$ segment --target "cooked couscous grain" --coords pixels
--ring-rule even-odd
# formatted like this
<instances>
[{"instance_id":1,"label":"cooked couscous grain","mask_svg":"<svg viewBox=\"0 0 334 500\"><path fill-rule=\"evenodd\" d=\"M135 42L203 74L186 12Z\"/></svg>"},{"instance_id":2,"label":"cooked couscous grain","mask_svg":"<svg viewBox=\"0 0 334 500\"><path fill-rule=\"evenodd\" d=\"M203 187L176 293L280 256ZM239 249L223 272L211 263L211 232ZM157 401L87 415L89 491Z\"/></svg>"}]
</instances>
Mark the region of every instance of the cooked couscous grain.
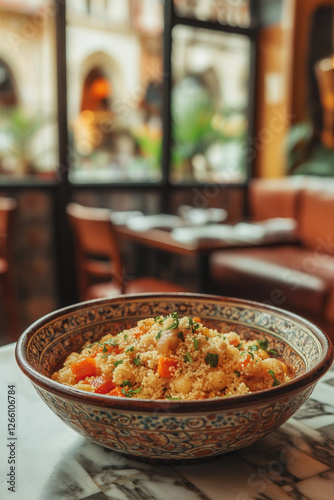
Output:
<instances>
[{"instance_id":1,"label":"cooked couscous grain","mask_svg":"<svg viewBox=\"0 0 334 500\"><path fill-rule=\"evenodd\" d=\"M204 327L199 318L185 317L179 318L177 312L164 317L150 318L139 321L134 328L120 332L116 335L108 334L98 341L84 347L81 353L71 353L67 358L62 369L53 374L52 379L63 384L87 391L114 396L150 399L186 400L233 396L266 389L283 383L290 380L289 369L285 363L277 359L277 351L270 349L267 340L243 341L236 332L223 333Z\"/></svg>"}]
</instances>

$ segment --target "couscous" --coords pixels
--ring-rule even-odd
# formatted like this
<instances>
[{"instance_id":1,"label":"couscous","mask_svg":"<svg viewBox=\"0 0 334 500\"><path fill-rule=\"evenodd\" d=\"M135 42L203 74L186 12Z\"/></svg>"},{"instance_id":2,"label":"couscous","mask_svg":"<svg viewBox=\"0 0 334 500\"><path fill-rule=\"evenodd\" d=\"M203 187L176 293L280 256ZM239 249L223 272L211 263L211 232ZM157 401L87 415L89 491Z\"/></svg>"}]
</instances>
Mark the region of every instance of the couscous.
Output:
<instances>
[{"instance_id":1,"label":"couscous","mask_svg":"<svg viewBox=\"0 0 334 500\"><path fill-rule=\"evenodd\" d=\"M179 318L177 312L164 317L150 318L139 321L134 328L107 335L92 344L85 345L80 353L70 353L61 369L53 374L52 379L65 385L91 392L113 396L133 398L179 400L195 400L205 398L226 397L258 391L282 384L290 379L289 369L286 364L278 359L276 349L270 349L267 340L259 339L243 341L236 332L223 333L204 327L199 318L185 317Z\"/></svg>"}]
</instances>

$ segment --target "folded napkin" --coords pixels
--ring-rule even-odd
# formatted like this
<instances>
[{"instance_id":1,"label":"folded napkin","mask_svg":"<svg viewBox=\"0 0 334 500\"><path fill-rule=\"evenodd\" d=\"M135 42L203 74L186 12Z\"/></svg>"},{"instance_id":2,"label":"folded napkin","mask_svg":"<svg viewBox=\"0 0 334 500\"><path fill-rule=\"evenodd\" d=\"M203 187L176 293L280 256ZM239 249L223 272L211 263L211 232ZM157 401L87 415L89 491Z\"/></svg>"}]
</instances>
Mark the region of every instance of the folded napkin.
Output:
<instances>
[{"instance_id":1,"label":"folded napkin","mask_svg":"<svg viewBox=\"0 0 334 500\"><path fill-rule=\"evenodd\" d=\"M228 215L226 210L218 208L195 208L191 206L187 205L183 205L179 207L178 212L179 216L188 224L193 225L204 225L208 223L216 223L224 221Z\"/></svg>"},{"instance_id":2,"label":"folded napkin","mask_svg":"<svg viewBox=\"0 0 334 500\"><path fill-rule=\"evenodd\" d=\"M194 243L199 240L204 239L221 239L230 241L235 239L234 236L233 226L217 224L213 224L211 225L205 226L177 228L173 230L171 234L173 239L180 242L185 243Z\"/></svg>"},{"instance_id":3,"label":"folded napkin","mask_svg":"<svg viewBox=\"0 0 334 500\"><path fill-rule=\"evenodd\" d=\"M121 225L125 224L132 218L140 216L143 216L143 213L139 211L111 211L111 216L110 214L111 220L112 222L117 225Z\"/></svg>"},{"instance_id":4,"label":"folded napkin","mask_svg":"<svg viewBox=\"0 0 334 500\"><path fill-rule=\"evenodd\" d=\"M133 230L141 231L145 231L154 228L164 228L169 229L179 227L184 225L184 221L179 217L175 215L161 214L154 215L145 215L137 216L133 217L127 221L127 227Z\"/></svg>"},{"instance_id":5,"label":"folded napkin","mask_svg":"<svg viewBox=\"0 0 334 500\"><path fill-rule=\"evenodd\" d=\"M260 222L252 223L241 222L233 226L224 224L211 224L206 226L177 228L172 231L171 236L177 241L184 243L193 243L205 239L222 240L227 243L240 242L250 243L254 244L268 241L279 242L286 239L289 241L295 238L296 222L294 219L275 218Z\"/></svg>"}]
</instances>

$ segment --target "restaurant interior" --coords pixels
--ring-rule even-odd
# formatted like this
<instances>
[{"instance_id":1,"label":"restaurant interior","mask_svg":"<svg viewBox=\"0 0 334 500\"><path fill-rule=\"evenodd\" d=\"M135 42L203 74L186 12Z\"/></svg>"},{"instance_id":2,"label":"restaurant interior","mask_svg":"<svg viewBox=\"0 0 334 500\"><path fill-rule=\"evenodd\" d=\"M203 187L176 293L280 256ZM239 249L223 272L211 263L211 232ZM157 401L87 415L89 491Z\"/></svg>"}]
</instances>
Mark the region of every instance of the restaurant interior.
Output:
<instances>
[{"instance_id":1,"label":"restaurant interior","mask_svg":"<svg viewBox=\"0 0 334 500\"><path fill-rule=\"evenodd\" d=\"M291 311L317 324L334 340L334 0L26 0L0 0L0 345L16 341L20 334L39 318L55 310L80 301L131 293L154 292L192 292L246 298Z\"/></svg>"}]
</instances>

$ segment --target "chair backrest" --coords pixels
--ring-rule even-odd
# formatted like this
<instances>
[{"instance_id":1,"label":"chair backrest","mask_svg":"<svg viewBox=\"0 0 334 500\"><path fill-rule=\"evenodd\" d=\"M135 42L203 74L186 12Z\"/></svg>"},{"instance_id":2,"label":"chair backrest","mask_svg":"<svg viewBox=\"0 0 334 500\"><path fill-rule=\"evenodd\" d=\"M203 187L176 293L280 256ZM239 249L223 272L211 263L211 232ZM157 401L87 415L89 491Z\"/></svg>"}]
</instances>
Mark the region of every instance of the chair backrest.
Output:
<instances>
[{"instance_id":1,"label":"chair backrest","mask_svg":"<svg viewBox=\"0 0 334 500\"><path fill-rule=\"evenodd\" d=\"M122 261L116 233L112 224L109 209L86 207L73 202L66 206L66 211L73 231L76 254L78 277L80 288L80 292L83 297L86 295L89 284L89 275L94 274L94 269L98 270L99 259L103 259L105 264L109 263L110 278L115 279L123 289ZM100 264L104 263L100 260Z\"/></svg>"},{"instance_id":2,"label":"chair backrest","mask_svg":"<svg viewBox=\"0 0 334 500\"><path fill-rule=\"evenodd\" d=\"M6 259L10 258L9 257L9 242L12 235L12 230L14 214L17 204L16 200L11 198L0 197L0 256Z\"/></svg>"}]
</instances>

